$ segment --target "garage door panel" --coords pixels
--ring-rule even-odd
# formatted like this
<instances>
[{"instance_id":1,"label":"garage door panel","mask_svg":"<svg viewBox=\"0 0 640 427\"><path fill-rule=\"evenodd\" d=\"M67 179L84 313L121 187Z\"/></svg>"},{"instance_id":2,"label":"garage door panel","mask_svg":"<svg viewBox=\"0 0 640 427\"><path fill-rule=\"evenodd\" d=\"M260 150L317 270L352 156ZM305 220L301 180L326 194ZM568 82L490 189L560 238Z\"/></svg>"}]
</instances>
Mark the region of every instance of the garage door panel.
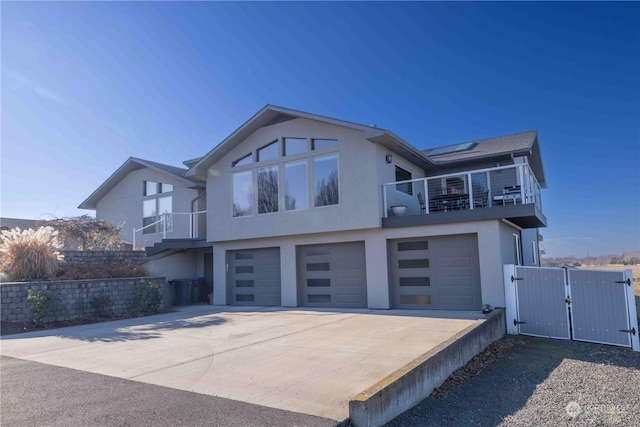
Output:
<instances>
[{"instance_id":1,"label":"garage door panel","mask_svg":"<svg viewBox=\"0 0 640 427\"><path fill-rule=\"evenodd\" d=\"M233 251L229 253L228 258L230 275L228 288L230 297L230 303L237 305L257 305L280 306L281 300L280 259L279 248L254 249L253 250Z\"/></svg>"},{"instance_id":2,"label":"garage door panel","mask_svg":"<svg viewBox=\"0 0 640 427\"><path fill-rule=\"evenodd\" d=\"M458 249L471 248L472 241L468 239L468 235L463 236L447 236L440 239L435 243L438 250L454 249Z\"/></svg>"},{"instance_id":3,"label":"garage door panel","mask_svg":"<svg viewBox=\"0 0 640 427\"><path fill-rule=\"evenodd\" d=\"M392 304L394 308L453 309L476 310L481 308L481 297L476 235L462 235L389 241L389 257L392 294Z\"/></svg>"},{"instance_id":4,"label":"garage door panel","mask_svg":"<svg viewBox=\"0 0 640 427\"><path fill-rule=\"evenodd\" d=\"M344 288L348 289L351 288L355 288L359 290L364 286L364 283L359 276L355 278L343 278L339 280L337 280L333 283L337 284L340 289Z\"/></svg>"},{"instance_id":5,"label":"garage door panel","mask_svg":"<svg viewBox=\"0 0 640 427\"><path fill-rule=\"evenodd\" d=\"M462 288L470 288L474 286L474 282L473 278L469 276L466 277L462 276L458 276L444 277L440 276L436 282L436 285L440 287L444 287L453 289L461 287Z\"/></svg>"},{"instance_id":6,"label":"garage door panel","mask_svg":"<svg viewBox=\"0 0 640 427\"><path fill-rule=\"evenodd\" d=\"M304 306L329 307L366 307L366 279L364 249L364 242L345 243L313 246L301 246L297 248L298 284L300 299L299 303Z\"/></svg>"},{"instance_id":7,"label":"garage door panel","mask_svg":"<svg viewBox=\"0 0 640 427\"><path fill-rule=\"evenodd\" d=\"M464 255L458 255L454 257L439 257L437 261L437 267L442 268L448 268L471 267L473 261L469 257L468 253Z\"/></svg>"},{"instance_id":8,"label":"garage door panel","mask_svg":"<svg viewBox=\"0 0 640 427\"><path fill-rule=\"evenodd\" d=\"M473 296L460 296L444 295L442 296L437 296L437 304L444 306L456 308L455 307L470 305L473 304Z\"/></svg>"}]
</instances>

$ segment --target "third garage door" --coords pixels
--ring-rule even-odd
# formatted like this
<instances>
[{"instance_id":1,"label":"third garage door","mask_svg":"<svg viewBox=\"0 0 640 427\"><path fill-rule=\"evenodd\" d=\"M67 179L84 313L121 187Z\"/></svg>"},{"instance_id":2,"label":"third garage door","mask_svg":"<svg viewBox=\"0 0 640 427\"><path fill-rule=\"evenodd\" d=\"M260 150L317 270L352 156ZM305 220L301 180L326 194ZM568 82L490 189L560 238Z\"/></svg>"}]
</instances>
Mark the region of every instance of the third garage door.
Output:
<instances>
[{"instance_id":1,"label":"third garage door","mask_svg":"<svg viewBox=\"0 0 640 427\"><path fill-rule=\"evenodd\" d=\"M389 249L392 303L393 308L424 309L481 310L481 293L477 241L476 234L394 240L389 241Z\"/></svg>"},{"instance_id":2,"label":"third garage door","mask_svg":"<svg viewBox=\"0 0 640 427\"><path fill-rule=\"evenodd\" d=\"M367 307L365 260L365 253L364 242L349 242L336 244L301 246L297 247L297 264L298 286L300 298L300 305L315 307Z\"/></svg>"}]
</instances>

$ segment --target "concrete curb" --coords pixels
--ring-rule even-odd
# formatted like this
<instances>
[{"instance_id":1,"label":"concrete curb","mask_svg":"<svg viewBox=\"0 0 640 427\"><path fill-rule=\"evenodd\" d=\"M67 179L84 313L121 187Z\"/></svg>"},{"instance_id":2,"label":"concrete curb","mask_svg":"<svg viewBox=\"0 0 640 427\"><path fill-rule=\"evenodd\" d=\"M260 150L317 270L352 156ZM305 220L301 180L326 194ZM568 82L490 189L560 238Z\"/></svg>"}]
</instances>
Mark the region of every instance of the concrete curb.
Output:
<instances>
[{"instance_id":1,"label":"concrete curb","mask_svg":"<svg viewBox=\"0 0 640 427\"><path fill-rule=\"evenodd\" d=\"M504 309L496 309L485 318L468 327L433 349L422 355L353 398L349 403L350 420L354 427L376 427L384 424L417 404L430 395L433 390L444 382L452 372L461 367L493 342L505 335L506 327Z\"/></svg>"}]
</instances>

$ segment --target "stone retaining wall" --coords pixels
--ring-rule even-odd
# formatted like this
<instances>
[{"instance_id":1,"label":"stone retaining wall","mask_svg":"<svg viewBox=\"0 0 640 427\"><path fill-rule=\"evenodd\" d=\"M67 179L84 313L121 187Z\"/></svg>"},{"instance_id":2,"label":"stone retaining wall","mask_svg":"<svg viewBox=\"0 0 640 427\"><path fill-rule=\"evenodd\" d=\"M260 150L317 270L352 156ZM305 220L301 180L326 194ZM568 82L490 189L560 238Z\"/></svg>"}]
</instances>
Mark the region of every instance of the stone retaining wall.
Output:
<instances>
[{"instance_id":1,"label":"stone retaining wall","mask_svg":"<svg viewBox=\"0 0 640 427\"><path fill-rule=\"evenodd\" d=\"M147 263L147 256L145 251L86 251L64 250L65 261L64 266L67 267L72 267L78 265L103 265L118 262L118 263L122 262L137 265L141 265Z\"/></svg>"},{"instance_id":2,"label":"stone retaining wall","mask_svg":"<svg viewBox=\"0 0 640 427\"><path fill-rule=\"evenodd\" d=\"M0 283L0 317L1 321L20 322L32 321L33 317L30 304L27 302L28 290L36 291L44 291L52 298L49 303L52 308L53 317L43 319L43 321L60 321L95 316L94 311L90 304L94 298L103 294L108 295L113 305L113 311L117 314L128 313L135 290L141 279L160 285L160 289L163 294L163 309L172 299L165 294L170 290L164 277L139 278L101 279L57 281L21 282Z\"/></svg>"}]
</instances>

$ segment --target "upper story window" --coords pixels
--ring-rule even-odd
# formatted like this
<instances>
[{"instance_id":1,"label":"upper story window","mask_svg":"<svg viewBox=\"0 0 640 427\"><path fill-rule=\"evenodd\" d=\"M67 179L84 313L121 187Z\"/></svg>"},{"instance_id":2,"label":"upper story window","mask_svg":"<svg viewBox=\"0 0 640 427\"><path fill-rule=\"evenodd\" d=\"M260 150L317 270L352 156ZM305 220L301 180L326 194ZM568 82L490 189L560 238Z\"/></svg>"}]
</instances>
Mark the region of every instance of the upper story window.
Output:
<instances>
[{"instance_id":1,"label":"upper story window","mask_svg":"<svg viewBox=\"0 0 640 427\"><path fill-rule=\"evenodd\" d=\"M253 193L252 170L233 174L233 216L236 217L252 215L253 213Z\"/></svg>"},{"instance_id":2,"label":"upper story window","mask_svg":"<svg viewBox=\"0 0 640 427\"><path fill-rule=\"evenodd\" d=\"M150 196L155 195L161 193L167 193L173 191L173 184L155 182L153 181L144 181L143 192L143 196Z\"/></svg>"},{"instance_id":3,"label":"upper story window","mask_svg":"<svg viewBox=\"0 0 640 427\"><path fill-rule=\"evenodd\" d=\"M269 164L232 174L233 217L253 216L257 210L258 215L288 211L308 209L310 205L310 192L313 192L313 207L336 205L339 200L338 153L331 153L313 157L313 152L308 149L325 149L338 146L338 140L320 139L294 138L284 137L255 150L255 158L257 162L266 161L297 154L301 158L285 163L268 162ZM251 164L253 160L252 153L234 162L231 166L239 166ZM282 140L282 151L280 151L280 140ZM254 212L254 204L257 208Z\"/></svg>"},{"instance_id":4,"label":"upper story window","mask_svg":"<svg viewBox=\"0 0 640 427\"><path fill-rule=\"evenodd\" d=\"M279 157L278 142L277 140L257 150L257 162L273 159Z\"/></svg>"},{"instance_id":5,"label":"upper story window","mask_svg":"<svg viewBox=\"0 0 640 427\"><path fill-rule=\"evenodd\" d=\"M272 167L261 168L257 170L258 188L258 214L261 214L278 212L279 180L278 166L274 166Z\"/></svg>"},{"instance_id":6,"label":"upper story window","mask_svg":"<svg viewBox=\"0 0 640 427\"><path fill-rule=\"evenodd\" d=\"M338 143L338 141L337 140L329 139L312 139L312 150L318 150L326 148L336 147Z\"/></svg>"},{"instance_id":7,"label":"upper story window","mask_svg":"<svg viewBox=\"0 0 640 427\"><path fill-rule=\"evenodd\" d=\"M288 156L307 152L308 148L307 143L307 138L284 138L284 156Z\"/></svg>"},{"instance_id":8,"label":"upper story window","mask_svg":"<svg viewBox=\"0 0 640 427\"><path fill-rule=\"evenodd\" d=\"M307 169L307 160L288 163L284 165L284 172L285 210L302 210L308 208Z\"/></svg>"},{"instance_id":9,"label":"upper story window","mask_svg":"<svg viewBox=\"0 0 640 427\"><path fill-rule=\"evenodd\" d=\"M145 196L149 196L157 194L158 183L153 181L144 181L144 186L143 195Z\"/></svg>"},{"instance_id":10,"label":"upper story window","mask_svg":"<svg viewBox=\"0 0 640 427\"><path fill-rule=\"evenodd\" d=\"M143 226L150 226L143 229L143 234L151 234L165 230L169 232L172 231L172 195L160 195L174 190L172 184L160 183L152 181L144 181L142 214L143 220ZM162 219L164 221L158 224L150 225Z\"/></svg>"},{"instance_id":11,"label":"upper story window","mask_svg":"<svg viewBox=\"0 0 640 427\"><path fill-rule=\"evenodd\" d=\"M314 158L314 183L315 193L314 198L316 207L321 206L334 205L339 203L339 189L338 166L338 158L336 154Z\"/></svg>"},{"instance_id":12,"label":"upper story window","mask_svg":"<svg viewBox=\"0 0 640 427\"><path fill-rule=\"evenodd\" d=\"M395 181L404 181L412 179L412 173L398 166L395 166ZM396 184L396 190L405 193L409 195L413 195L413 182L408 182L406 183Z\"/></svg>"},{"instance_id":13,"label":"upper story window","mask_svg":"<svg viewBox=\"0 0 640 427\"><path fill-rule=\"evenodd\" d=\"M242 166L250 164L253 162L252 157L252 153L249 153L249 154L233 162L232 163L232 167Z\"/></svg>"}]
</instances>

